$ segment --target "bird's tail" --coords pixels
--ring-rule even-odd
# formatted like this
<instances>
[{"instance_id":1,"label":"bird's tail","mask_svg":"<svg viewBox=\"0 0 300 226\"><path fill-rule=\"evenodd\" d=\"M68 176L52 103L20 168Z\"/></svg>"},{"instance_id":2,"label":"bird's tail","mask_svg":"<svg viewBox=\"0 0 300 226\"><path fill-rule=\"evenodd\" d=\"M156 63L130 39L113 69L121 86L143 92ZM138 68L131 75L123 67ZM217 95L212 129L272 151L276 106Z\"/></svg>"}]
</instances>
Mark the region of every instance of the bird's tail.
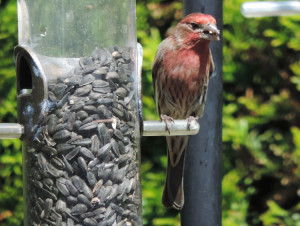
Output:
<instances>
[{"instance_id":1,"label":"bird's tail","mask_svg":"<svg viewBox=\"0 0 300 226\"><path fill-rule=\"evenodd\" d=\"M163 205L168 208L173 208L179 210L183 208L184 201L183 178L184 171L185 155L187 145L188 141L188 136L177 136L173 137L167 137L168 149L168 157L167 174L165 186L163 194L162 201Z\"/></svg>"}]
</instances>

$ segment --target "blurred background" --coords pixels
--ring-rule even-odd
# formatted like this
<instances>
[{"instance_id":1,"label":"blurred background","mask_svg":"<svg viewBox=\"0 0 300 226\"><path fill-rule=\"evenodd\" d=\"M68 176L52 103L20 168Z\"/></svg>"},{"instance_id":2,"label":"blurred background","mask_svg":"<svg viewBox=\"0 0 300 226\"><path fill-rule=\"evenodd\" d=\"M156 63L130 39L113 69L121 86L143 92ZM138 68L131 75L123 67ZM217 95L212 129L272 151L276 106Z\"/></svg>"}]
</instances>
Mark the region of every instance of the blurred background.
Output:
<instances>
[{"instance_id":1,"label":"blurred background","mask_svg":"<svg viewBox=\"0 0 300 226\"><path fill-rule=\"evenodd\" d=\"M223 79L224 83L223 102L223 206L222 221L224 226L265 225L295 226L300 225L300 15L296 16L247 19L240 14L240 6L244 0L224 0L223 53ZM137 18L138 40L144 47L143 80L143 92L144 116L146 120L158 119L153 98L151 67L157 46L166 37L181 18L182 5L180 0L137 0ZM161 197L165 178L166 162L166 148L165 139L161 137L148 137L142 139L142 173L143 195L143 213L144 225L167 226L180 225L180 216L176 211L166 210L161 204ZM16 0L0 0L0 122L16 122L16 80L13 56L13 49L17 42L17 13ZM22 162L21 145L20 140L0 140L0 225L23 225L22 171L21 166Z\"/></svg>"}]
</instances>

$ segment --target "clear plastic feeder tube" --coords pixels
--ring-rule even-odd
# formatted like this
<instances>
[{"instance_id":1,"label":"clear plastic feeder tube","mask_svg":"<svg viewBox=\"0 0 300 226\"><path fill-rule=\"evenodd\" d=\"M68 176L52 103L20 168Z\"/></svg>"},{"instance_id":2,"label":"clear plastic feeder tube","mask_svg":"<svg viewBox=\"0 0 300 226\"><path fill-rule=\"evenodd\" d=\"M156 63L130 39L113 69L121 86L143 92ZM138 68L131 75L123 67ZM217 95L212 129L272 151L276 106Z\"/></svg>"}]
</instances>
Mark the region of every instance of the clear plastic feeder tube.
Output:
<instances>
[{"instance_id":1,"label":"clear plastic feeder tube","mask_svg":"<svg viewBox=\"0 0 300 226\"><path fill-rule=\"evenodd\" d=\"M23 146L23 162L25 209L25 225L142 225L140 170L140 132L138 116L138 97L137 54L135 0L112 0L90 1L56 0L52 1L36 0L18 0L19 46L15 49L18 95L18 113L19 123L24 125Z\"/></svg>"}]
</instances>

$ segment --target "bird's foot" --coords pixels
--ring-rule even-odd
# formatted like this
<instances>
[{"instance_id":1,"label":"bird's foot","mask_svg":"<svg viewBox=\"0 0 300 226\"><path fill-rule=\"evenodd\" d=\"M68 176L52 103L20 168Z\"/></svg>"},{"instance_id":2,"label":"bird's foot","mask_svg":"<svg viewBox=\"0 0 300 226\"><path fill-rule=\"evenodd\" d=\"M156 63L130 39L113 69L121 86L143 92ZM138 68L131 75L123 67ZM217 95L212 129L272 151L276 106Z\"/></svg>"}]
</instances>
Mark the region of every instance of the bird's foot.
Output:
<instances>
[{"instance_id":1,"label":"bird's foot","mask_svg":"<svg viewBox=\"0 0 300 226\"><path fill-rule=\"evenodd\" d=\"M165 122L165 127L169 134L170 134L170 130L168 122L170 122L174 123L174 119L171 117L166 115L162 115L161 113L160 118L160 120Z\"/></svg>"},{"instance_id":2,"label":"bird's foot","mask_svg":"<svg viewBox=\"0 0 300 226\"><path fill-rule=\"evenodd\" d=\"M190 116L187 118L187 129L190 131L191 122L195 120L198 122L198 117Z\"/></svg>"}]
</instances>

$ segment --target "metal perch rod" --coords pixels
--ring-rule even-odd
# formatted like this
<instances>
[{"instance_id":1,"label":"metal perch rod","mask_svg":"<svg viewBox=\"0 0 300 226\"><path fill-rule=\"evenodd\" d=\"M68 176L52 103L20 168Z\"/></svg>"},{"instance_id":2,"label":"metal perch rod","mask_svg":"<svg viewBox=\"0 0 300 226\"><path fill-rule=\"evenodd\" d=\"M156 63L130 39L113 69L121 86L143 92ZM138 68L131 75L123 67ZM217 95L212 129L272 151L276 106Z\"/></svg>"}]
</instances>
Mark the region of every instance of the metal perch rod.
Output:
<instances>
[{"instance_id":1,"label":"metal perch rod","mask_svg":"<svg viewBox=\"0 0 300 226\"><path fill-rule=\"evenodd\" d=\"M168 126L169 132L166 128L166 126L165 122L157 121L144 121L143 124L144 129L143 130L143 136L175 136L190 135L194 135L198 133L200 128L200 126L197 120L192 120L188 129L188 121L186 120L175 120L172 122L168 122ZM21 137L24 132L24 129L22 125L17 123L0 123L0 139L17 139Z\"/></svg>"},{"instance_id":2,"label":"metal perch rod","mask_svg":"<svg viewBox=\"0 0 300 226\"><path fill-rule=\"evenodd\" d=\"M0 123L0 139L13 139L20 138L24 132L24 130L23 126L17 123Z\"/></svg>"},{"instance_id":3,"label":"metal perch rod","mask_svg":"<svg viewBox=\"0 0 300 226\"><path fill-rule=\"evenodd\" d=\"M269 2L263 1L259 1L257 2L246 2L242 4L241 9L241 13L246 17L258 17L277 16L282 16L300 14L300 2L298 1L268 1Z\"/></svg>"},{"instance_id":4,"label":"metal perch rod","mask_svg":"<svg viewBox=\"0 0 300 226\"><path fill-rule=\"evenodd\" d=\"M165 122L157 121L144 121L143 124L144 129L143 132L143 136L175 136L190 135L194 135L198 133L200 128L200 126L197 120L192 120L188 129L188 121L186 120L175 120L173 121L167 122L168 126L168 130L167 131Z\"/></svg>"}]
</instances>

